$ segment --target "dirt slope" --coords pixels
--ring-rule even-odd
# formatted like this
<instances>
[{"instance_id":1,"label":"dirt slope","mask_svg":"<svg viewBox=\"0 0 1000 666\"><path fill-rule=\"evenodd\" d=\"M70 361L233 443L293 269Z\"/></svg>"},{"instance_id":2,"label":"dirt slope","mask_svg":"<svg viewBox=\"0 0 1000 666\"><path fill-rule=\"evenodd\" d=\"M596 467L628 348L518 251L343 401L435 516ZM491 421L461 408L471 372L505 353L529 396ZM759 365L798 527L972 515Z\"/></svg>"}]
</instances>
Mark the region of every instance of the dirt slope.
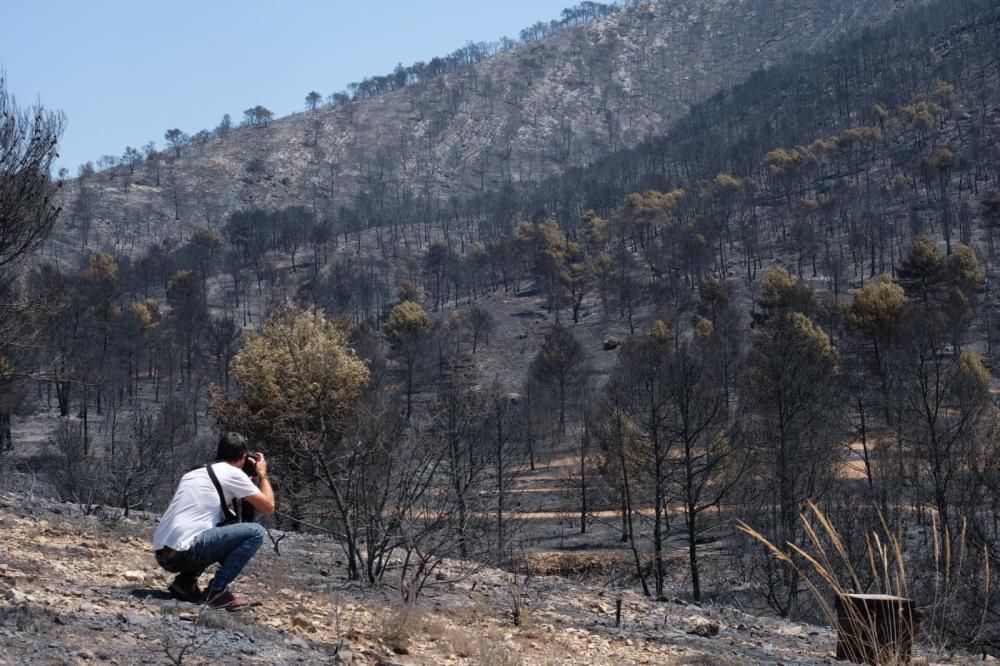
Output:
<instances>
[{"instance_id":1,"label":"dirt slope","mask_svg":"<svg viewBox=\"0 0 1000 666\"><path fill-rule=\"evenodd\" d=\"M239 614L201 610L198 606L172 601L162 592L170 578L153 563L148 544L156 517L82 516L76 507L17 495L0 495L0 599L0 664L149 663L193 663L520 664L833 664L834 637L830 629L752 616L730 608L690 605L680 602L653 603L627 591L623 595L623 627L614 628L615 591L551 576L534 576L527 581L525 621L517 628L510 621L510 587L505 573L487 568L470 574L459 561L447 564L441 581L423 596L416 610L400 609L394 589L373 590L345 582L337 544L321 537L290 534L280 541L280 556L266 545L236 586L261 605Z\"/></svg>"}]
</instances>

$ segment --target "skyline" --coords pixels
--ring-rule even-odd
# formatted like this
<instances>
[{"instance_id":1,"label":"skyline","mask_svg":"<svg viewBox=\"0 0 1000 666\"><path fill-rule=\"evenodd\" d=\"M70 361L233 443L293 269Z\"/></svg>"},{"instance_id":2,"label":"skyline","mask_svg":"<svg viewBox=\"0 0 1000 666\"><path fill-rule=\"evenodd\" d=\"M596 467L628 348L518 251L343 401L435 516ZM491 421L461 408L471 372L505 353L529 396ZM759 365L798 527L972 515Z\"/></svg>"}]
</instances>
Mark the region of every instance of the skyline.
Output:
<instances>
[{"instance_id":1,"label":"skyline","mask_svg":"<svg viewBox=\"0 0 1000 666\"><path fill-rule=\"evenodd\" d=\"M279 5L258 1L221 0L207 5L184 0L166 6L107 0L89 4L56 0L50 3L16 3L6 8L12 24L25 29L12 30L0 52L0 67L21 108L40 101L46 108L65 112L67 120L55 169L66 167L73 177L79 165L110 154L120 158L127 145L139 148L151 140L163 148L165 130L176 127L189 134L215 127L227 112L238 124L245 109L260 104L282 117L305 109L305 95L314 89L324 97L366 77L389 73L395 66L446 55L468 42L495 41L504 36L516 38L520 30L536 22L556 19L573 0L515 0L476 7L475 13L456 0L437 0L426 5L396 0L370 5L305 0Z\"/></svg>"}]
</instances>

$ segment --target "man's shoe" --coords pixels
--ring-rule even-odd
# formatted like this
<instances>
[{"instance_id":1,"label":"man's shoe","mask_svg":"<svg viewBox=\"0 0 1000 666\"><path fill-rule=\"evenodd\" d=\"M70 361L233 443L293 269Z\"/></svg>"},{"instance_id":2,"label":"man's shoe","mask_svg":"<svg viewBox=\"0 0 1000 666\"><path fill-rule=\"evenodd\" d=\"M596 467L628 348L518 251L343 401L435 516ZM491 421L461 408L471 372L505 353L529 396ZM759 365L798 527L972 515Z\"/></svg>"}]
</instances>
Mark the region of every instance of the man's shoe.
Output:
<instances>
[{"instance_id":1,"label":"man's shoe","mask_svg":"<svg viewBox=\"0 0 1000 666\"><path fill-rule=\"evenodd\" d=\"M197 603L202 600L203 594L197 583L197 577L189 573L178 574L168 588L171 594L176 598L185 601Z\"/></svg>"},{"instance_id":2,"label":"man's shoe","mask_svg":"<svg viewBox=\"0 0 1000 666\"><path fill-rule=\"evenodd\" d=\"M211 607L217 609L224 609L228 611L238 611L244 609L249 605L246 599L242 596L233 594L226 589L221 592L213 593L206 591L205 596L206 603Z\"/></svg>"}]
</instances>

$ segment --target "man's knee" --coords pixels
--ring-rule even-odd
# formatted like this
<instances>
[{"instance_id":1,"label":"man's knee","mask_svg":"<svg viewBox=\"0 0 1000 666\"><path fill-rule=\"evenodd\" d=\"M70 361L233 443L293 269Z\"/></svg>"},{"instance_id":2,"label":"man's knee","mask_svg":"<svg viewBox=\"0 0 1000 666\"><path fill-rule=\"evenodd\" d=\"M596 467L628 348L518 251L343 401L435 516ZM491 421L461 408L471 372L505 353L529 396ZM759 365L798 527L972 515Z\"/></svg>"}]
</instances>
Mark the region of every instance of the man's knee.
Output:
<instances>
[{"instance_id":1,"label":"man's knee","mask_svg":"<svg viewBox=\"0 0 1000 666\"><path fill-rule=\"evenodd\" d=\"M265 528L258 523L245 523L248 527L248 534L247 539L259 544L263 543L264 538L267 532Z\"/></svg>"}]
</instances>

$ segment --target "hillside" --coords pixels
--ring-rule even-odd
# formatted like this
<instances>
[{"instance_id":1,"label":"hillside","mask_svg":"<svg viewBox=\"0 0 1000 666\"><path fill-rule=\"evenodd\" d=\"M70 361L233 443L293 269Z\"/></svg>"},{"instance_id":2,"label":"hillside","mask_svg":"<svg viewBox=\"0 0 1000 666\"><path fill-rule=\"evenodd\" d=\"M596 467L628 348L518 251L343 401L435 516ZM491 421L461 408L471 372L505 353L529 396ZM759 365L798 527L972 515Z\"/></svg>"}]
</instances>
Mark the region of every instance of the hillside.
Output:
<instances>
[{"instance_id":1,"label":"hillside","mask_svg":"<svg viewBox=\"0 0 1000 666\"><path fill-rule=\"evenodd\" d=\"M174 149L166 147L154 163L119 167L64 186L66 215L57 234L56 253L76 248L133 254L155 238L184 238L196 227L216 227L234 210L251 207L273 209L295 204L308 206L340 231L428 221L454 214L452 199L533 182L637 145L648 137L663 134L694 105L746 79L753 71L785 62L801 51L819 50L837 38L880 23L920 1L855 0L832 2L686 0L659 4L641 4L498 55L462 70L373 98L279 119L265 126L246 127Z\"/></svg>"},{"instance_id":2,"label":"hillside","mask_svg":"<svg viewBox=\"0 0 1000 666\"><path fill-rule=\"evenodd\" d=\"M580 192L578 206L611 215L619 208L627 194L646 189L666 189L710 179L723 172L753 179L757 187L767 188L756 200L765 210L776 202L769 186L766 154L773 149L807 145L847 129L878 125L881 131L894 124L883 112L927 100L941 81L950 84L961 101L943 117L952 127L938 123L919 136L885 136L894 163L907 166L920 159L920 150L952 144L971 160L992 142L997 113L996 54L980 45L993 43L997 29L996 7L990 3L962 0L952 3L932 3L898 15L888 25L875 25L831 43L826 49L806 54L795 62L758 70L750 78L696 105L667 132L636 147L606 157L564 179L554 178L529 198L528 209L543 206L559 216L563 225L573 222L557 203L564 192ZM888 156L858 151L849 169L800 180L806 193L811 185L824 191L869 166L866 159ZM978 182L990 180L977 173Z\"/></svg>"},{"instance_id":3,"label":"hillside","mask_svg":"<svg viewBox=\"0 0 1000 666\"><path fill-rule=\"evenodd\" d=\"M210 455L219 428L238 430L275 455L282 529L299 519L337 540L288 533L280 558L263 560L252 591L278 590L280 623L261 617L261 660L286 657L288 631L330 656L330 584L352 599L361 629L349 640L355 659L503 661L511 649L530 663L556 663L592 644L608 662L815 663L827 659L829 633L731 610L820 621L802 578L735 527L741 520L773 539L815 552L815 524L802 517L816 501L843 536L833 574L855 591L905 592L928 617L919 649L945 659L944 646L996 653L1000 644L1000 588L990 583L1000 549L1000 415L996 233L1000 227L1000 6L989 0L921 2L683 2L635 6L400 90L181 145L142 163L65 182L60 226L16 287L24 310L7 313L19 334L1 343L0 422L11 450L0 453L0 490L8 490L19 547L37 562L32 511L64 511L42 540L67 544L74 523L120 535L135 583L161 580L143 569L140 536L182 472ZM390 655L382 624L409 583L394 564L403 552L456 577L472 566L476 576L433 589L408 654ZM530 627L506 627L512 573L530 565L535 573ZM18 602L50 599L59 589L16 562ZM608 597L620 587L634 618L621 632L607 625ZM142 612L144 600L91 584L117 612ZM887 544L882 571L901 572L902 583L854 568L873 560L872 543ZM709 615L722 625L718 637L689 637ZM480 652L479 635L507 642L487 659ZM76 508L24 500L37 493L74 501Z\"/></svg>"},{"instance_id":4,"label":"hillside","mask_svg":"<svg viewBox=\"0 0 1000 666\"><path fill-rule=\"evenodd\" d=\"M367 589L345 580L339 546L322 537L280 532L280 556L266 545L238 584L256 605L241 614L199 610L199 606L170 600L163 591L170 579L154 563L147 546L156 518L143 513L124 520L110 512L103 518L81 515L77 507L7 493L0 496L0 522L6 539L0 557L0 664L94 663L121 664L295 663L529 665L534 664L646 664L681 665L830 664L835 637L829 629L759 617L717 605L692 605L679 600L658 605L631 592L544 575L530 576L522 593L526 607L520 627L510 623L510 575L500 571L450 561L438 582L414 608L401 606L396 592ZM622 598L622 627L614 627L615 598ZM939 653L950 664L961 656Z\"/></svg>"}]
</instances>

